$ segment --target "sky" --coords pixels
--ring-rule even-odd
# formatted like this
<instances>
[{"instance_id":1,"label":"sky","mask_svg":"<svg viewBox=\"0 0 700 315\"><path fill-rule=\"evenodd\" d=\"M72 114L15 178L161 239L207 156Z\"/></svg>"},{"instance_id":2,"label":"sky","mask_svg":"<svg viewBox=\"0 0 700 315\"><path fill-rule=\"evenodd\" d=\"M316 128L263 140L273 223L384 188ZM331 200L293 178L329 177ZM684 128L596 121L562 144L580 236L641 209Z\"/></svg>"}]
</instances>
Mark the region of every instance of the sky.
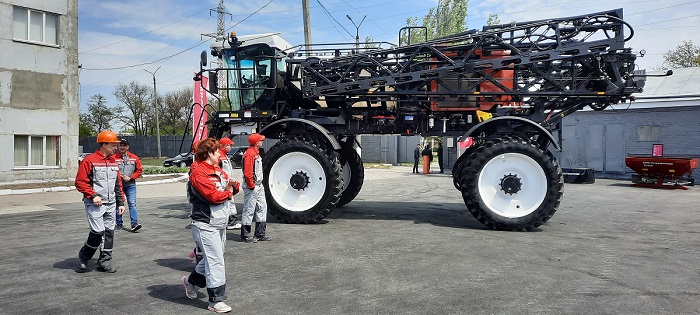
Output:
<instances>
[{"instance_id":1,"label":"sky","mask_svg":"<svg viewBox=\"0 0 700 315\"><path fill-rule=\"evenodd\" d=\"M121 83L127 84L132 81L152 85L154 71L159 95L193 85L193 73L199 69L199 56L202 50L207 50L214 40L201 34L216 33L217 15L214 11L220 0L80 0L78 14L80 102L81 113L87 109L86 103L93 95L102 94L107 100L108 107L118 105L113 93L116 86ZM640 69L649 69L662 66L664 53L674 49L684 41L691 40L696 46L700 46L700 0L481 0L469 0L466 27L480 29L486 22L489 14L497 14L502 23L574 16L621 8L624 10L624 18L634 29L634 37L625 44L635 51L645 50L647 55L636 60ZM407 17L424 17L430 8L438 5L436 0L309 0L312 42L316 44L345 42L353 43L357 28L345 15L349 15L356 24L365 18L358 28L361 42L368 36L377 41L397 43L398 30L405 25ZM225 8L231 14L226 16L225 29L241 35L264 33L277 33L293 45L304 44L301 0L241 0L225 2Z\"/></svg>"}]
</instances>

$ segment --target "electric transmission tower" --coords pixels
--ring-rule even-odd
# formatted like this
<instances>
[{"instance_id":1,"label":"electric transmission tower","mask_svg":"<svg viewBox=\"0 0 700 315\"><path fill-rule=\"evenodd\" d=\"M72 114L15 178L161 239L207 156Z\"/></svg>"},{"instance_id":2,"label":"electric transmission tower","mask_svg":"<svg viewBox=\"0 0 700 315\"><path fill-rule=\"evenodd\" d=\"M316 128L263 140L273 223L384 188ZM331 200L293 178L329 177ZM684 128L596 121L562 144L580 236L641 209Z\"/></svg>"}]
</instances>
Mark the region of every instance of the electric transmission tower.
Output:
<instances>
[{"instance_id":1,"label":"electric transmission tower","mask_svg":"<svg viewBox=\"0 0 700 315\"><path fill-rule=\"evenodd\" d=\"M215 11L217 14L217 33L201 34L204 36L213 37L216 41L223 42L225 35L225 15L233 16L229 12L225 10L224 4L224 0L220 0L218 7L215 9L210 9L210 14ZM223 87L227 87L226 77L226 73L223 71L219 71L217 78L218 86ZM217 68L223 68L223 62L221 58L216 58ZM225 90L221 89L223 90L219 90L220 97L224 97L221 94L225 93ZM209 78L210 80L213 78Z\"/></svg>"}]
</instances>

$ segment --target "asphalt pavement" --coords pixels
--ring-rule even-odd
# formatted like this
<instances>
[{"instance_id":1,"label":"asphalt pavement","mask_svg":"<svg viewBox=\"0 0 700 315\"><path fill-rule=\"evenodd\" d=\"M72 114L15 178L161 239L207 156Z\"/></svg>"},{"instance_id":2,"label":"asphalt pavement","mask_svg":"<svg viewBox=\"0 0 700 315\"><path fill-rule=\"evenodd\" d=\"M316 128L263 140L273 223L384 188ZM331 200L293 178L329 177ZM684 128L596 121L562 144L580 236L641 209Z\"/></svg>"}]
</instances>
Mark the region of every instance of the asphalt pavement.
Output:
<instances>
[{"instance_id":1,"label":"asphalt pavement","mask_svg":"<svg viewBox=\"0 0 700 315\"><path fill-rule=\"evenodd\" d=\"M269 218L268 232L273 242L239 243L239 230L229 231L226 253L228 303L235 313L280 314L692 314L700 311L700 226L699 187L683 191L631 187L629 181L597 180L595 184L567 184L560 209L549 222L535 232L508 232L488 230L468 213L448 174L410 174L411 166L367 170L363 189L353 202L334 211L322 224L304 225L283 224ZM0 314L207 314L206 290L200 289L198 300L187 300L179 280L195 266L187 254L193 248L183 182L138 186L139 221L144 227L137 233L121 231L115 235L114 264L119 270L112 275L94 271L94 258L86 274L76 273L77 253L90 231L77 190L0 196L0 271ZM241 210L242 193L235 197Z\"/></svg>"}]
</instances>

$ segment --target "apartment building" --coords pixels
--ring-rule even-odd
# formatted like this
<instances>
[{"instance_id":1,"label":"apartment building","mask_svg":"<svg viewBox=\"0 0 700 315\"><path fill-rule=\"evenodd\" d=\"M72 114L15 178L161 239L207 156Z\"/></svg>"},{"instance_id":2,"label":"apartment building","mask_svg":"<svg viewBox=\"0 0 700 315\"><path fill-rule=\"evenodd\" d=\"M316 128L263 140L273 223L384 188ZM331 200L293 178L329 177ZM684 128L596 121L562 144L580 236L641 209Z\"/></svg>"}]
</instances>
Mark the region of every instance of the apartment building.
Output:
<instances>
[{"instance_id":1,"label":"apartment building","mask_svg":"<svg viewBox=\"0 0 700 315\"><path fill-rule=\"evenodd\" d=\"M78 0L0 0L0 182L44 179L48 180L73 178L77 170L78 135L79 116L78 51Z\"/></svg>"}]
</instances>

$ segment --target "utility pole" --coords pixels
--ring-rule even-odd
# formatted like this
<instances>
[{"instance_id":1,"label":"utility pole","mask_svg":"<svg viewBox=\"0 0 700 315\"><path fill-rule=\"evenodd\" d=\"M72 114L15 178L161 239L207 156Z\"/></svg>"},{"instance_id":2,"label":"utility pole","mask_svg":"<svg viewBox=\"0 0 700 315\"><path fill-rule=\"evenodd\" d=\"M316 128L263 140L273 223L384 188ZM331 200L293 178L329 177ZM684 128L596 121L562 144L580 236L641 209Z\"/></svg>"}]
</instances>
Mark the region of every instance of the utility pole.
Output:
<instances>
[{"instance_id":1,"label":"utility pole","mask_svg":"<svg viewBox=\"0 0 700 315\"><path fill-rule=\"evenodd\" d=\"M361 25L366 17L366 15L365 15L359 24L359 25L354 22L352 18L348 15L345 16L353 23L353 24L356 28L356 51L360 52L359 51L359 29Z\"/></svg>"},{"instance_id":2,"label":"utility pole","mask_svg":"<svg viewBox=\"0 0 700 315\"><path fill-rule=\"evenodd\" d=\"M161 66L160 66L153 72L151 72L145 69L143 70L145 71L152 74L153 78L154 96L155 111L156 117L156 124L157 146L157 153L159 158L162 156L161 153L160 130L159 125L159 116L158 97L156 87L156 80L155 73L159 70Z\"/></svg>"},{"instance_id":3,"label":"utility pole","mask_svg":"<svg viewBox=\"0 0 700 315\"><path fill-rule=\"evenodd\" d=\"M309 0L302 0L303 18L304 29L305 49L307 52L311 50L311 43L312 45L311 35L309 9ZM308 57L308 52L307 55Z\"/></svg>"},{"instance_id":4,"label":"utility pole","mask_svg":"<svg viewBox=\"0 0 700 315\"><path fill-rule=\"evenodd\" d=\"M231 14L225 10L224 4L224 0L220 0L219 4L216 10L210 8L210 12L217 12L217 32L215 33L203 34L201 35L215 38L215 40L223 42L225 39L224 31L225 33L225 16L227 15L231 16ZM216 79L219 87L227 87L227 79L225 71L219 71ZM223 68L223 62L220 58L216 58L217 68ZM219 95L223 98L226 92L222 89L223 90L219 90Z\"/></svg>"}]
</instances>

